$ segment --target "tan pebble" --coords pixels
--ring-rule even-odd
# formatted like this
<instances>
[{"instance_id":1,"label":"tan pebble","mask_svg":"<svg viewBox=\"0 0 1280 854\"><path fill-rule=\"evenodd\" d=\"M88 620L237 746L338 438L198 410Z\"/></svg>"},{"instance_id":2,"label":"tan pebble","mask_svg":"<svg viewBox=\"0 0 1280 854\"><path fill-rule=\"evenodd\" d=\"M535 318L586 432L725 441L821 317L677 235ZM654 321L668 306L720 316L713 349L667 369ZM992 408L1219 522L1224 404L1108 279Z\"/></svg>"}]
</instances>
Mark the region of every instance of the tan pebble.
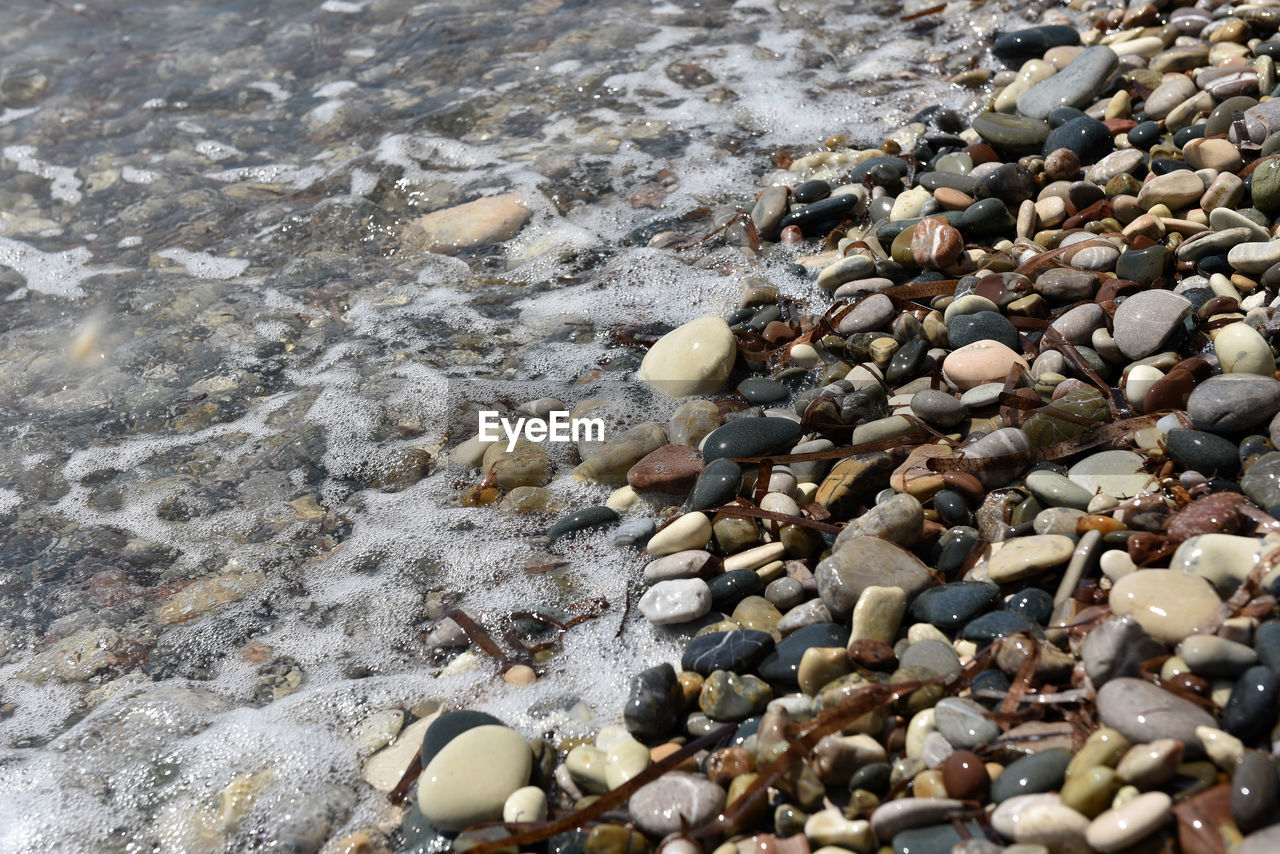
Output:
<instances>
[{"instance_id":1,"label":"tan pebble","mask_svg":"<svg viewBox=\"0 0 1280 854\"><path fill-rule=\"evenodd\" d=\"M516 664L502 674L503 680L509 684L517 686L523 686L533 683L537 678L535 671L529 666L521 664Z\"/></svg>"}]
</instances>

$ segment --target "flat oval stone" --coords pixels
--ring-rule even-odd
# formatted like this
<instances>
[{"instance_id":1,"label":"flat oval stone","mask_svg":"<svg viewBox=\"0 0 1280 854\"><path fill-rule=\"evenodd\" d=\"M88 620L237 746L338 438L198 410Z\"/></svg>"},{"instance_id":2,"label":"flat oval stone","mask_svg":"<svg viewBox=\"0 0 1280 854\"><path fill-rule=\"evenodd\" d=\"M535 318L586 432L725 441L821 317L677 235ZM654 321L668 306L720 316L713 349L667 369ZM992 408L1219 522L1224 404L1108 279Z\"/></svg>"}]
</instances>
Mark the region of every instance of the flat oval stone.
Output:
<instances>
[{"instance_id":1,"label":"flat oval stone","mask_svg":"<svg viewBox=\"0 0 1280 854\"><path fill-rule=\"evenodd\" d=\"M1081 107L1090 102L1119 64L1119 58L1109 47L1096 46L1088 48L1080 54L1065 68L1052 77L1035 85L1020 96L1017 102L1017 111L1022 115L1043 120L1056 108L1062 106Z\"/></svg>"},{"instance_id":2,"label":"flat oval stone","mask_svg":"<svg viewBox=\"0 0 1280 854\"><path fill-rule=\"evenodd\" d=\"M817 281L818 285L825 290L832 291L849 282L865 278L874 274L875 268L874 260L869 256L862 254L852 254L824 267L819 273Z\"/></svg>"},{"instance_id":3,"label":"flat oval stone","mask_svg":"<svg viewBox=\"0 0 1280 854\"><path fill-rule=\"evenodd\" d=\"M1062 785L1066 769L1072 758L1072 752L1059 748L1054 748L1017 759L1006 767L993 782L991 792L992 801L998 804L1015 797L1055 791Z\"/></svg>"},{"instance_id":4,"label":"flat oval stone","mask_svg":"<svg viewBox=\"0 0 1280 854\"><path fill-rule=\"evenodd\" d=\"M1213 587L1200 576L1170 570L1150 569L1135 571L1119 579L1110 591L1109 602L1111 610L1119 616L1131 615L1153 638L1168 644L1178 643L1216 614L1221 602Z\"/></svg>"},{"instance_id":5,"label":"flat oval stone","mask_svg":"<svg viewBox=\"0 0 1280 854\"><path fill-rule=\"evenodd\" d=\"M962 423L967 416L966 406L951 394L936 389L922 389L914 394L911 399L910 408L917 417L937 427L949 429Z\"/></svg>"},{"instance_id":6,"label":"flat oval stone","mask_svg":"<svg viewBox=\"0 0 1280 854\"><path fill-rule=\"evenodd\" d=\"M932 584L933 577L928 568L913 554L892 543L877 537L859 536L847 540L843 546L819 563L815 573L820 597L834 615L842 617L851 613L858 598L868 586L901 587L910 598Z\"/></svg>"},{"instance_id":7,"label":"flat oval stone","mask_svg":"<svg viewBox=\"0 0 1280 854\"><path fill-rule=\"evenodd\" d=\"M1053 534L1021 537L1008 541L989 558L987 565L987 571L991 581L997 584L1003 584L1035 576L1070 559L1075 549L1075 542L1069 537Z\"/></svg>"},{"instance_id":8,"label":"flat oval stone","mask_svg":"<svg viewBox=\"0 0 1280 854\"><path fill-rule=\"evenodd\" d=\"M1038 151L1050 132L1049 124L1039 119L994 112L979 113L973 120L972 129L998 149L1010 150L1014 153Z\"/></svg>"},{"instance_id":9,"label":"flat oval stone","mask_svg":"<svg viewBox=\"0 0 1280 854\"><path fill-rule=\"evenodd\" d=\"M944 820L950 813L963 808L964 804L958 800L947 798L903 798L885 802L874 809L870 818L871 826L878 839L891 839L903 831L912 828L932 825Z\"/></svg>"},{"instance_id":10,"label":"flat oval stone","mask_svg":"<svg viewBox=\"0 0 1280 854\"><path fill-rule=\"evenodd\" d=\"M638 789L629 799L628 810L632 820L643 832L661 837L681 830L682 825L697 827L710 820L724 808L726 796L724 790L703 776L676 771L671 771Z\"/></svg>"},{"instance_id":11,"label":"flat oval stone","mask_svg":"<svg viewBox=\"0 0 1280 854\"><path fill-rule=\"evenodd\" d=\"M688 505L691 510L702 510L731 503L735 499L742 484L742 470L739 464L730 459L722 457L711 462L701 471L688 499Z\"/></svg>"},{"instance_id":12,"label":"flat oval stone","mask_svg":"<svg viewBox=\"0 0 1280 854\"><path fill-rule=\"evenodd\" d=\"M1113 337L1116 345L1126 357L1132 360L1144 358L1158 352L1175 332L1182 329L1183 321L1194 309L1193 303L1184 296L1161 290L1148 290L1132 295L1121 302L1115 313Z\"/></svg>"},{"instance_id":13,"label":"flat oval stone","mask_svg":"<svg viewBox=\"0 0 1280 854\"><path fill-rule=\"evenodd\" d=\"M1260 274L1280 260L1280 241L1268 241L1266 242L1249 242L1238 244L1230 249L1228 253L1228 263L1239 272L1251 275Z\"/></svg>"},{"instance_id":14,"label":"flat oval stone","mask_svg":"<svg viewBox=\"0 0 1280 854\"><path fill-rule=\"evenodd\" d=\"M420 758L423 763L429 765L436 755L452 740L468 730L481 726L505 726L501 720L489 714L472 710L463 709L444 712L431 723L423 735Z\"/></svg>"},{"instance_id":15,"label":"flat oval stone","mask_svg":"<svg viewBox=\"0 0 1280 854\"><path fill-rule=\"evenodd\" d=\"M689 322L666 334L653 345L643 359L637 376L651 386L671 397L709 394L720 389L728 378L737 355L736 339L726 323L720 317L703 317Z\"/></svg>"},{"instance_id":16,"label":"flat oval stone","mask_svg":"<svg viewBox=\"0 0 1280 854\"><path fill-rule=\"evenodd\" d=\"M1127 848L1155 831L1169 818L1172 808L1172 800L1168 794L1159 791L1142 794L1120 807L1104 812L1091 822L1085 832L1086 841L1097 851L1110 852Z\"/></svg>"},{"instance_id":17,"label":"flat oval stone","mask_svg":"<svg viewBox=\"0 0 1280 854\"><path fill-rule=\"evenodd\" d=\"M703 457L709 466L713 461L723 458L744 458L755 457L789 448L796 443L802 433L799 423L786 418L765 417L761 418L739 418L721 426L708 435L702 445Z\"/></svg>"},{"instance_id":18,"label":"flat oval stone","mask_svg":"<svg viewBox=\"0 0 1280 854\"><path fill-rule=\"evenodd\" d=\"M983 340L992 340L997 341L1012 349L1019 346L1019 338L1017 330L1009 320L997 312L991 311L985 311L977 313L955 316L948 321L948 339L951 347L958 348Z\"/></svg>"},{"instance_id":19,"label":"flat oval stone","mask_svg":"<svg viewBox=\"0 0 1280 854\"><path fill-rule=\"evenodd\" d=\"M998 724L989 717L990 711L975 701L964 698L949 697L941 700L935 705L935 724L939 732L957 749L972 749L988 742L999 736L1001 730Z\"/></svg>"},{"instance_id":20,"label":"flat oval stone","mask_svg":"<svg viewBox=\"0 0 1280 854\"><path fill-rule=\"evenodd\" d=\"M1221 596L1228 596L1234 592L1270 548L1263 539L1215 533L1191 537L1179 545L1170 562L1170 569L1192 573L1207 580ZM1276 460L1280 464L1280 454Z\"/></svg>"},{"instance_id":21,"label":"flat oval stone","mask_svg":"<svg viewBox=\"0 0 1280 854\"><path fill-rule=\"evenodd\" d=\"M1280 806L1280 784L1277 777L1277 767L1272 759L1256 751L1247 751L1232 775L1229 803L1231 814L1241 832L1250 833L1273 822L1277 810Z\"/></svg>"},{"instance_id":22,"label":"flat oval stone","mask_svg":"<svg viewBox=\"0 0 1280 854\"><path fill-rule=\"evenodd\" d=\"M1232 477L1240 467L1238 449L1234 443L1212 433L1175 427L1166 433L1165 440L1168 454L1183 469L1191 469L1207 476Z\"/></svg>"},{"instance_id":23,"label":"flat oval stone","mask_svg":"<svg viewBox=\"0 0 1280 854\"><path fill-rule=\"evenodd\" d=\"M655 534L648 542L646 549L649 554L656 557L704 547L712 538L712 524L705 514L698 512L691 512L683 515Z\"/></svg>"},{"instance_id":24,"label":"flat oval stone","mask_svg":"<svg viewBox=\"0 0 1280 854\"><path fill-rule=\"evenodd\" d=\"M1248 374L1227 374L1211 377L1195 387L1187 401L1186 412L1196 428L1220 434L1241 432L1265 423L1280 410L1280 382L1271 377Z\"/></svg>"},{"instance_id":25,"label":"flat oval stone","mask_svg":"<svg viewBox=\"0 0 1280 854\"><path fill-rule=\"evenodd\" d=\"M992 340L981 340L952 351L943 361L942 367L944 376L951 385L963 392L988 382L1003 382L1011 367L1015 365L1026 371L1029 366L1023 357L1002 343Z\"/></svg>"},{"instance_id":26,"label":"flat oval stone","mask_svg":"<svg viewBox=\"0 0 1280 854\"><path fill-rule=\"evenodd\" d=\"M678 725L683 704L683 694L679 680L672 665L664 663L643 670L631 678L623 715L627 730L640 738L658 738L674 730Z\"/></svg>"},{"instance_id":27,"label":"flat oval stone","mask_svg":"<svg viewBox=\"0 0 1280 854\"><path fill-rule=\"evenodd\" d=\"M696 672L705 676L716 670L723 670L741 673L750 672L772 651L774 644L772 636L767 632L743 629L700 636L691 641L686 648L681 660L681 670Z\"/></svg>"},{"instance_id":28,"label":"flat oval stone","mask_svg":"<svg viewBox=\"0 0 1280 854\"><path fill-rule=\"evenodd\" d=\"M1131 451L1117 450L1093 454L1076 463L1068 471L1067 478L1093 494L1100 493L1122 499L1132 497L1152 485L1155 479L1145 470L1145 461L1141 456Z\"/></svg>"},{"instance_id":29,"label":"flat oval stone","mask_svg":"<svg viewBox=\"0 0 1280 854\"><path fill-rule=\"evenodd\" d=\"M951 631L959 628L990 608L999 596L1000 589L998 585L972 581L957 581L924 590L911 602L909 613L914 620L933 625L945 631Z\"/></svg>"},{"instance_id":30,"label":"flat oval stone","mask_svg":"<svg viewBox=\"0 0 1280 854\"><path fill-rule=\"evenodd\" d=\"M503 726L484 725L469 729L454 738L435 755L423 770L418 782L418 807L426 819L435 827L445 831L459 831L478 823L501 820L504 803L511 794L528 784L533 762L532 749L518 733Z\"/></svg>"},{"instance_id":31,"label":"flat oval stone","mask_svg":"<svg viewBox=\"0 0 1280 854\"><path fill-rule=\"evenodd\" d=\"M1094 494L1062 474L1046 470L1039 470L1029 473L1024 480L1026 486L1041 504L1046 507L1065 507L1086 510Z\"/></svg>"},{"instance_id":32,"label":"flat oval stone","mask_svg":"<svg viewBox=\"0 0 1280 854\"><path fill-rule=\"evenodd\" d=\"M1248 745L1255 745L1267 738L1276 724L1280 699L1280 678L1266 666L1258 665L1248 669L1234 683L1222 715L1222 728Z\"/></svg>"},{"instance_id":33,"label":"flat oval stone","mask_svg":"<svg viewBox=\"0 0 1280 854\"><path fill-rule=\"evenodd\" d=\"M967 409L978 409L996 404L1002 391L1004 385L1003 381L980 384L964 392L961 397L961 402Z\"/></svg>"},{"instance_id":34,"label":"flat oval stone","mask_svg":"<svg viewBox=\"0 0 1280 854\"><path fill-rule=\"evenodd\" d=\"M617 523L619 519L618 514L610 508L603 506L583 508L554 523L547 532L547 536L552 543L562 537L572 533L601 527Z\"/></svg>"},{"instance_id":35,"label":"flat oval stone","mask_svg":"<svg viewBox=\"0 0 1280 854\"><path fill-rule=\"evenodd\" d=\"M652 624L661 625L685 623L706 615L711 609L711 595L707 583L699 578L662 581L649 588L641 598L639 604L640 611Z\"/></svg>"},{"instance_id":36,"label":"flat oval stone","mask_svg":"<svg viewBox=\"0 0 1280 854\"><path fill-rule=\"evenodd\" d=\"M847 314L841 320L837 327L837 333L845 336L863 332L875 331L884 327L897 313L890 296L878 293L867 297L860 302Z\"/></svg>"},{"instance_id":37,"label":"flat oval stone","mask_svg":"<svg viewBox=\"0 0 1280 854\"><path fill-rule=\"evenodd\" d=\"M1257 662L1257 654L1250 646L1213 635L1193 634L1186 638L1178 647L1177 654L1195 674L1214 677L1234 677L1238 676Z\"/></svg>"},{"instance_id":38,"label":"flat oval stone","mask_svg":"<svg viewBox=\"0 0 1280 854\"><path fill-rule=\"evenodd\" d=\"M1137 197L1138 206L1147 211L1157 205L1166 205L1172 212L1196 204L1205 191L1204 184L1196 173L1182 169L1156 176L1144 184Z\"/></svg>"},{"instance_id":39,"label":"flat oval stone","mask_svg":"<svg viewBox=\"0 0 1280 854\"><path fill-rule=\"evenodd\" d=\"M1104 123L1088 116L1079 116L1060 125L1052 130L1042 147L1042 155L1047 157L1057 150L1066 149L1076 154L1081 163L1093 163L1105 156L1112 150L1112 139L1110 131Z\"/></svg>"},{"instance_id":40,"label":"flat oval stone","mask_svg":"<svg viewBox=\"0 0 1280 854\"><path fill-rule=\"evenodd\" d=\"M1197 751L1198 740L1195 731L1198 726L1215 727L1215 722L1212 716L1195 704L1141 679L1121 677L1109 681L1097 691L1097 709L1103 724L1117 730L1133 743L1145 743L1164 738L1176 739L1186 745L1188 752Z\"/></svg>"}]
</instances>

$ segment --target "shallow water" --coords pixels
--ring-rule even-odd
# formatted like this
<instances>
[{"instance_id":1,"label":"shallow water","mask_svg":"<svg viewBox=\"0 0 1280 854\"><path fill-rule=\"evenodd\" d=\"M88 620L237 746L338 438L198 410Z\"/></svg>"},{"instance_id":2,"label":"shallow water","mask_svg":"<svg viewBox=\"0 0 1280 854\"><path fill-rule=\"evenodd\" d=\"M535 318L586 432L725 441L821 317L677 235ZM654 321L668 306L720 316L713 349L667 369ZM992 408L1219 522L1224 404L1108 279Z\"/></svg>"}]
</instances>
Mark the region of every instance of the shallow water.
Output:
<instances>
[{"instance_id":1,"label":"shallow water","mask_svg":"<svg viewBox=\"0 0 1280 854\"><path fill-rule=\"evenodd\" d=\"M788 2L528 2L387 2L61 3L11 0L0 16L0 429L0 851L318 850L353 828L396 825L394 808L362 782L358 726L374 712L467 703L488 708L528 734L587 732L618 717L628 673L676 655L680 638L623 615L641 559L595 536L552 556L537 538L547 523L457 505L475 474L437 464L439 451L467 436L468 411L555 395L570 404L602 396L609 429L666 418L675 407L627 379L640 354L611 342L610 331L627 324L668 324L733 310L746 265L740 249L715 239L682 254L645 245L663 230L699 238L752 201L779 148L805 154L833 135L873 144L926 104L972 108L981 96L943 83L940 75L991 62L981 41L1012 16L995 2L902 21L929 4ZM458 605L496 631L508 613L604 599L603 616L572 627L536 685L513 690L478 650L453 658L432 653L423 638L447 606ZM454 258L417 252L401 233L411 218L499 191L517 193L534 214L514 241ZM757 269L799 299L821 300L815 288L786 279L789 253L773 249ZM551 486L566 510L601 502L609 492L559 479ZM563 446L551 452L562 475L574 462ZM552 572L525 572L555 559L569 564ZM247 793L226 808L232 782Z\"/></svg>"}]
</instances>

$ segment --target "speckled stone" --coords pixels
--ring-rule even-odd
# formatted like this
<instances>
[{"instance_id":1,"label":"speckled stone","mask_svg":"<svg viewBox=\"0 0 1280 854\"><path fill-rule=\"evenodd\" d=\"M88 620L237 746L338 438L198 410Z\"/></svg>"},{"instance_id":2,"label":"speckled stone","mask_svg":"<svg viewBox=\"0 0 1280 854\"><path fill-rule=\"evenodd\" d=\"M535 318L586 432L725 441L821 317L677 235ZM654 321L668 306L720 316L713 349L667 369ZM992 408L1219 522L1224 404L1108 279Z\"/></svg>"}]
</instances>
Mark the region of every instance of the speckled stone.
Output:
<instances>
[{"instance_id":1,"label":"speckled stone","mask_svg":"<svg viewBox=\"0 0 1280 854\"><path fill-rule=\"evenodd\" d=\"M1121 302L1115 313L1113 337L1116 345L1125 356L1132 360L1144 358L1158 352L1175 332L1182 328L1183 321L1194 309L1193 303L1184 296L1163 290L1146 290L1133 295Z\"/></svg>"},{"instance_id":2,"label":"speckled stone","mask_svg":"<svg viewBox=\"0 0 1280 854\"><path fill-rule=\"evenodd\" d=\"M1242 432L1265 423L1280 411L1280 382L1271 377L1242 373L1214 376L1195 387L1187 401L1186 411L1196 428L1218 434Z\"/></svg>"},{"instance_id":3,"label":"speckled stone","mask_svg":"<svg viewBox=\"0 0 1280 854\"><path fill-rule=\"evenodd\" d=\"M1123 677L1110 680L1097 691L1097 710L1103 724L1117 730L1133 743L1144 743L1163 738L1173 738L1188 746L1189 753L1198 742L1195 729L1200 726L1215 727L1215 722L1212 716L1195 704L1141 679Z\"/></svg>"}]
</instances>

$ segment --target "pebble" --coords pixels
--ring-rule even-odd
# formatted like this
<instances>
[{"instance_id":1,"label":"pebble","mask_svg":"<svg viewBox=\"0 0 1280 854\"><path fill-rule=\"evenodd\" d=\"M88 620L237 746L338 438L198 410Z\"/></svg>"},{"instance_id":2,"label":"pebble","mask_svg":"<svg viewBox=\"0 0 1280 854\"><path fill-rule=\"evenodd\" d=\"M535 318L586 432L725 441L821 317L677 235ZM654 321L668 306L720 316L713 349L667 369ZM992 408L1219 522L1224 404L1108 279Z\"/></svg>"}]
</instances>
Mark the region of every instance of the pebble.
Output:
<instances>
[{"instance_id":1,"label":"pebble","mask_svg":"<svg viewBox=\"0 0 1280 854\"><path fill-rule=\"evenodd\" d=\"M736 341L731 330L722 318L709 316L693 320L671 331L655 342L643 359L637 376L651 386L671 397L680 397L709 394L720 389L728 378L737 355Z\"/></svg>"},{"instance_id":2,"label":"pebble","mask_svg":"<svg viewBox=\"0 0 1280 854\"><path fill-rule=\"evenodd\" d=\"M657 557L694 549L700 549L710 541L713 533L711 520L704 514L698 511L685 514L658 531L647 543L646 550L650 555Z\"/></svg>"},{"instance_id":3,"label":"pebble","mask_svg":"<svg viewBox=\"0 0 1280 854\"><path fill-rule=\"evenodd\" d=\"M711 463L722 458L747 458L759 456L793 446L802 434L799 423L788 418L764 417L760 418L741 418L724 424L707 436L702 445L703 456L709 467Z\"/></svg>"},{"instance_id":4,"label":"pebble","mask_svg":"<svg viewBox=\"0 0 1280 854\"><path fill-rule=\"evenodd\" d=\"M1277 775L1277 767L1273 759L1258 751L1246 751L1232 774L1229 804L1231 815L1241 833L1248 834L1275 822L1277 811L1280 807L1280 780Z\"/></svg>"},{"instance_id":5,"label":"pebble","mask_svg":"<svg viewBox=\"0 0 1280 854\"><path fill-rule=\"evenodd\" d=\"M1214 350L1224 373L1230 374L1237 373L1255 374L1267 377L1273 377L1276 367L1275 359L1267 342L1254 328L1242 322L1230 324L1219 329L1213 338Z\"/></svg>"},{"instance_id":6,"label":"pebble","mask_svg":"<svg viewBox=\"0 0 1280 854\"><path fill-rule=\"evenodd\" d=\"M1070 559L1075 549L1075 543L1071 538L1054 534L1045 534L1017 538L1007 542L991 556L987 564L987 574L994 583L1003 584L1035 576Z\"/></svg>"},{"instance_id":7,"label":"pebble","mask_svg":"<svg viewBox=\"0 0 1280 854\"><path fill-rule=\"evenodd\" d=\"M1148 289L1125 299L1116 310L1114 321L1114 338L1116 345L1125 356L1132 360L1144 358L1158 352L1175 332L1182 328L1183 321L1195 308L1185 296L1166 291Z\"/></svg>"},{"instance_id":8,"label":"pebble","mask_svg":"<svg viewBox=\"0 0 1280 854\"><path fill-rule=\"evenodd\" d=\"M1172 738L1188 746L1197 744L1196 728L1202 726L1214 727L1213 717L1193 703L1141 679L1121 677L1110 680L1098 690L1096 700L1098 713L1103 724L1117 730L1133 743L1144 743L1165 738Z\"/></svg>"},{"instance_id":9,"label":"pebble","mask_svg":"<svg viewBox=\"0 0 1280 854\"><path fill-rule=\"evenodd\" d=\"M1067 767L1072 757L1072 752L1059 748L1051 748L1018 759L1008 765L992 783L991 796L994 803L999 804L1012 798L1057 790L1062 785Z\"/></svg>"},{"instance_id":10,"label":"pebble","mask_svg":"<svg viewBox=\"0 0 1280 854\"><path fill-rule=\"evenodd\" d=\"M681 830L682 823L694 827L701 825L716 815L724 808L726 796L725 790L701 776L672 770L638 789L629 799L628 810L631 820L644 832L662 837Z\"/></svg>"},{"instance_id":11,"label":"pebble","mask_svg":"<svg viewBox=\"0 0 1280 854\"><path fill-rule=\"evenodd\" d=\"M1156 791L1140 795L1122 806L1106 811L1090 822L1085 833L1085 838L1089 845L1098 851L1107 852L1117 851L1129 847L1157 830L1171 816L1172 800L1168 794Z\"/></svg>"},{"instance_id":12,"label":"pebble","mask_svg":"<svg viewBox=\"0 0 1280 854\"><path fill-rule=\"evenodd\" d=\"M818 594L833 615L842 616L850 614L863 591L872 586L899 587L911 598L929 586L933 577L928 568L913 554L894 544L877 537L859 536L849 539L829 557L820 562L815 572Z\"/></svg>"},{"instance_id":13,"label":"pebble","mask_svg":"<svg viewBox=\"0 0 1280 854\"><path fill-rule=\"evenodd\" d=\"M1000 594L999 585L973 581L959 581L924 590L911 602L909 611L912 618L948 631L957 629L990 608Z\"/></svg>"},{"instance_id":14,"label":"pebble","mask_svg":"<svg viewBox=\"0 0 1280 854\"><path fill-rule=\"evenodd\" d=\"M484 725L471 728L453 738L425 765L418 782L417 804L423 815L433 826L446 831L459 831L478 823L501 820L506 801L515 792L528 784L533 764L532 750L519 734L503 726Z\"/></svg>"},{"instance_id":15,"label":"pebble","mask_svg":"<svg viewBox=\"0 0 1280 854\"><path fill-rule=\"evenodd\" d=\"M645 669L631 678L623 714L627 730L639 737L649 739L660 737L674 730L680 719L680 711L683 704L683 693L674 668L667 662Z\"/></svg>"},{"instance_id":16,"label":"pebble","mask_svg":"<svg viewBox=\"0 0 1280 854\"><path fill-rule=\"evenodd\" d=\"M639 610L654 625L664 625L685 623L706 615L711 610L711 594L707 583L700 578L661 581L649 588L640 599Z\"/></svg>"},{"instance_id":17,"label":"pebble","mask_svg":"<svg viewBox=\"0 0 1280 854\"><path fill-rule=\"evenodd\" d=\"M987 383L1003 382L1011 367L1016 365L1025 371L1029 366L1023 357L1004 344L993 340L980 340L954 350L943 359L942 368L944 376L952 386L963 392Z\"/></svg>"},{"instance_id":18,"label":"pebble","mask_svg":"<svg viewBox=\"0 0 1280 854\"><path fill-rule=\"evenodd\" d=\"M988 717L989 711L977 702L963 698L950 697L940 700L935 706L935 724L938 730L957 749L971 749L987 743L1000 734L1000 726Z\"/></svg>"},{"instance_id":19,"label":"pebble","mask_svg":"<svg viewBox=\"0 0 1280 854\"><path fill-rule=\"evenodd\" d=\"M719 632L697 637L688 644L681 660L681 669L707 675L718 670L746 673L754 669L774 647L773 636L766 632L745 629L733 631Z\"/></svg>"},{"instance_id":20,"label":"pebble","mask_svg":"<svg viewBox=\"0 0 1280 854\"><path fill-rule=\"evenodd\" d=\"M1110 609L1118 616L1130 615L1152 638L1172 645L1181 641L1216 614L1221 601L1211 585L1201 577L1189 573L1158 569L1142 569L1128 574L1115 583L1109 595Z\"/></svg>"},{"instance_id":21,"label":"pebble","mask_svg":"<svg viewBox=\"0 0 1280 854\"><path fill-rule=\"evenodd\" d=\"M1079 55L1063 70L1027 90L1017 101L1017 110L1021 115L1044 120L1056 108L1062 106L1080 107L1088 103L1119 64L1118 56L1108 46L1089 47Z\"/></svg>"},{"instance_id":22,"label":"pebble","mask_svg":"<svg viewBox=\"0 0 1280 854\"><path fill-rule=\"evenodd\" d=\"M1258 426L1270 420L1280 409L1280 382L1272 377L1242 373L1214 376L1195 387L1187 401L1186 411L1196 429L1220 434L1238 433Z\"/></svg>"},{"instance_id":23,"label":"pebble","mask_svg":"<svg viewBox=\"0 0 1280 854\"><path fill-rule=\"evenodd\" d=\"M531 215L531 211L516 194L501 194L475 200L431 213L413 220L408 230L414 235L410 239L421 243L424 251L449 255L507 240L515 235Z\"/></svg>"}]
</instances>

